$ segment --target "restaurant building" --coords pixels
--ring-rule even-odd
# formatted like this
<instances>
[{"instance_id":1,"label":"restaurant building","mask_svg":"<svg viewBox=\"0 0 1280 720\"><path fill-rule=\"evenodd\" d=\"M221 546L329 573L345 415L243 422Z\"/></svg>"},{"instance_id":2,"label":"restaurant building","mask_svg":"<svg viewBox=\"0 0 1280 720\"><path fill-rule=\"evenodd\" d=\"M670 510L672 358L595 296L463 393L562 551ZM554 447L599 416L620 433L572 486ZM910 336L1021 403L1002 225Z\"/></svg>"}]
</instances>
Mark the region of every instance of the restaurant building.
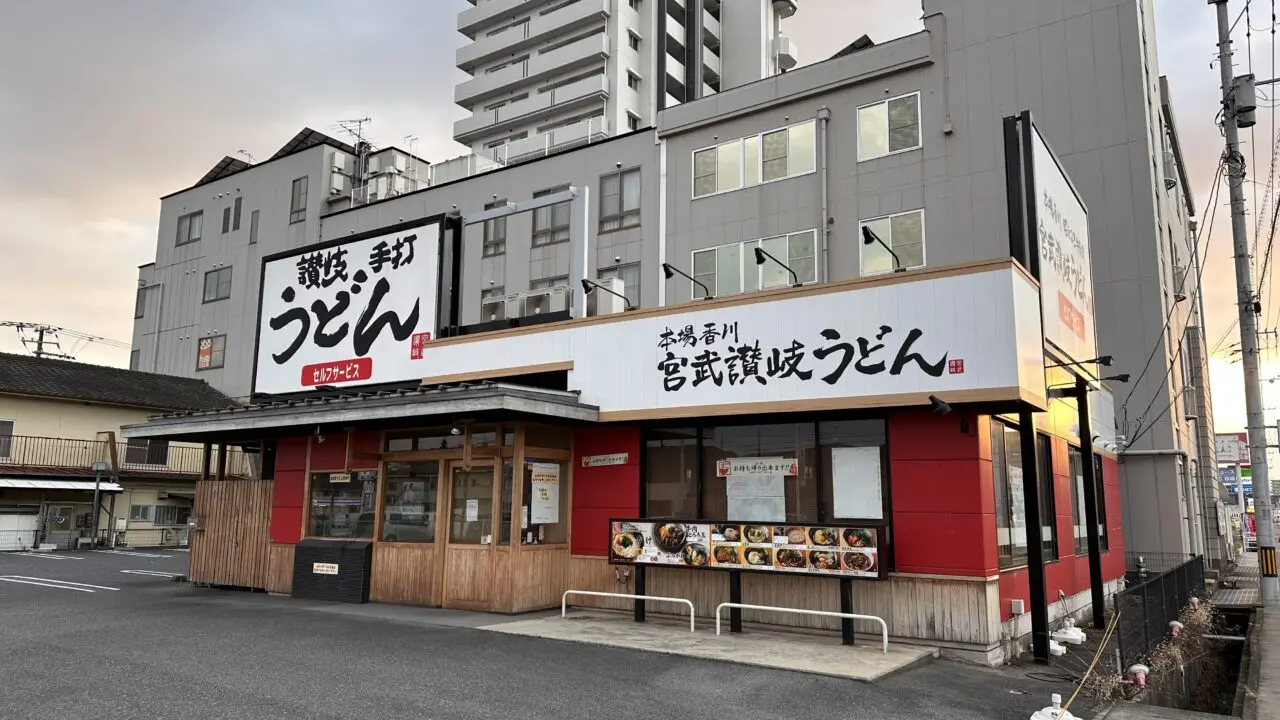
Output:
<instances>
[{"instance_id":1,"label":"restaurant building","mask_svg":"<svg viewBox=\"0 0 1280 720\"><path fill-rule=\"evenodd\" d=\"M703 617L733 596L752 604L865 613L884 618L893 637L995 664L1029 641L1047 655L1049 626L1062 614L1100 606L1125 572L1115 407L1100 357L1113 354L1095 323L1095 275L1119 279L1091 246L1116 247L1119 223L1100 224L1053 149L1074 135L1047 97L994 84L956 93L945 24L935 13L921 32L665 110L656 127L322 216L316 243L285 243L266 229L242 253L227 317L186 332L218 335L247 405L224 412L173 414L125 429L126 435L209 443L209 480L199 485L191 579L316 597L356 567L350 599L511 612L553 607L571 589L688 598ZM219 480L222 448L251 447L263 453L263 479ZM163 222L155 274L178 267L175 250L220 263L220 248L163 247L172 227ZM836 619L745 611L745 621L835 630ZM177 197L189 207L210 189L196 187ZM1116 355L1140 363L1147 351L1134 345ZM630 599L583 600L629 610ZM1024 109L1044 106L1044 128Z\"/></svg>"}]
</instances>

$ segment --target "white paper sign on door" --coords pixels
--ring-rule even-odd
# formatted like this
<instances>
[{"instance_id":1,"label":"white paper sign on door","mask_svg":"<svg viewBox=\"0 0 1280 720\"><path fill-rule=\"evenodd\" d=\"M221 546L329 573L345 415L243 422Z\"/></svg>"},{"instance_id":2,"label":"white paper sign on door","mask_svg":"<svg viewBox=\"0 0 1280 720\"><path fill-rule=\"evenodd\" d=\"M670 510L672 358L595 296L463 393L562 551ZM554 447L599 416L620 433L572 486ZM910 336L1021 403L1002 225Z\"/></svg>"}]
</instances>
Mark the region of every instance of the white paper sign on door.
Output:
<instances>
[{"instance_id":1,"label":"white paper sign on door","mask_svg":"<svg viewBox=\"0 0 1280 720\"><path fill-rule=\"evenodd\" d=\"M531 479L530 518L531 524L554 524L559 522L560 465L556 463L527 462Z\"/></svg>"},{"instance_id":2,"label":"white paper sign on door","mask_svg":"<svg viewBox=\"0 0 1280 720\"><path fill-rule=\"evenodd\" d=\"M465 506L465 522L477 522L479 518L479 499L467 499Z\"/></svg>"}]
</instances>

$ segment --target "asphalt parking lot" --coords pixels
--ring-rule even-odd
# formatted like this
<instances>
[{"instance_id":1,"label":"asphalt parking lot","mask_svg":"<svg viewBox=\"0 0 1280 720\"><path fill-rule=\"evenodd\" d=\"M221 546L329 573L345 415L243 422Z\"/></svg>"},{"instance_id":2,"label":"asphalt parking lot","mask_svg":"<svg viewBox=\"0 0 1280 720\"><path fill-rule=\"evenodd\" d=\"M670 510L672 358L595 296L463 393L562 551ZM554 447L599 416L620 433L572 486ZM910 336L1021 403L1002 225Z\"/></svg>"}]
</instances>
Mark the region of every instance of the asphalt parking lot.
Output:
<instances>
[{"instance_id":1,"label":"asphalt parking lot","mask_svg":"<svg viewBox=\"0 0 1280 720\"><path fill-rule=\"evenodd\" d=\"M496 622L492 616L376 605L330 605L274 596L193 587L169 578L186 572L187 554L168 550L130 550L123 553L87 552L46 557L0 552L0 718L50 717L227 719L240 718L317 718L544 719L674 717L690 720L734 717L1022 720L1047 703L1050 692L1065 690L1017 671L995 671L941 661L871 684L612 648L501 634L466 626Z\"/></svg>"}]
</instances>

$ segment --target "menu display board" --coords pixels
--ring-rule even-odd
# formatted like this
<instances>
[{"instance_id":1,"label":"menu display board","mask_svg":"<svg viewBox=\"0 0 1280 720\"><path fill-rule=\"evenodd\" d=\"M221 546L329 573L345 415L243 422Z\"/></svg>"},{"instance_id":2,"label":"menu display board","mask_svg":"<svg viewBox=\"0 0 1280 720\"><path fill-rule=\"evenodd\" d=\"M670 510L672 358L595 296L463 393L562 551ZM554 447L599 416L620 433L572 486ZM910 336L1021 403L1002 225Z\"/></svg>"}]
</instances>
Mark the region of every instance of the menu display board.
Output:
<instances>
[{"instance_id":1,"label":"menu display board","mask_svg":"<svg viewBox=\"0 0 1280 720\"><path fill-rule=\"evenodd\" d=\"M885 577L880 562L880 533L876 528L837 526L813 526L793 524L693 523L670 521L612 520L610 526L610 562L616 564L775 572L877 579Z\"/></svg>"}]
</instances>

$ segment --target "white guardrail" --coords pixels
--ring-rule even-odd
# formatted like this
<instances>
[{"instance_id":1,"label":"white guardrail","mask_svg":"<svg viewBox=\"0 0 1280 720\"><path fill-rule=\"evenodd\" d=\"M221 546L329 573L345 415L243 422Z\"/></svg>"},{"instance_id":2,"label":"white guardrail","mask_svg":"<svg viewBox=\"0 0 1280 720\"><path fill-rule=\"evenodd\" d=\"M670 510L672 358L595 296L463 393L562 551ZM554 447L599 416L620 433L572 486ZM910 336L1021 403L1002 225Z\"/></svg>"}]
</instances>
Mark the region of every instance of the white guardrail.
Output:
<instances>
[{"instance_id":1,"label":"white guardrail","mask_svg":"<svg viewBox=\"0 0 1280 720\"><path fill-rule=\"evenodd\" d=\"M882 618L875 616L825 611L734 603L726 603L718 605L716 611L716 633L718 637L721 633L721 616L724 608L734 608L829 617L834 617L857 620L867 620L879 623L882 629L882 652L887 654L888 636L886 623Z\"/></svg>"},{"instance_id":2,"label":"white guardrail","mask_svg":"<svg viewBox=\"0 0 1280 720\"><path fill-rule=\"evenodd\" d=\"M695 611L693 603L687 599L667 597L589 591L569 590L562 595L562 619L567 615L567 599L571 595L622 598L627 599L685 604L689 609L690 613L689 619L690 633L695 631Z\"/></svg>"}]
</instances>

